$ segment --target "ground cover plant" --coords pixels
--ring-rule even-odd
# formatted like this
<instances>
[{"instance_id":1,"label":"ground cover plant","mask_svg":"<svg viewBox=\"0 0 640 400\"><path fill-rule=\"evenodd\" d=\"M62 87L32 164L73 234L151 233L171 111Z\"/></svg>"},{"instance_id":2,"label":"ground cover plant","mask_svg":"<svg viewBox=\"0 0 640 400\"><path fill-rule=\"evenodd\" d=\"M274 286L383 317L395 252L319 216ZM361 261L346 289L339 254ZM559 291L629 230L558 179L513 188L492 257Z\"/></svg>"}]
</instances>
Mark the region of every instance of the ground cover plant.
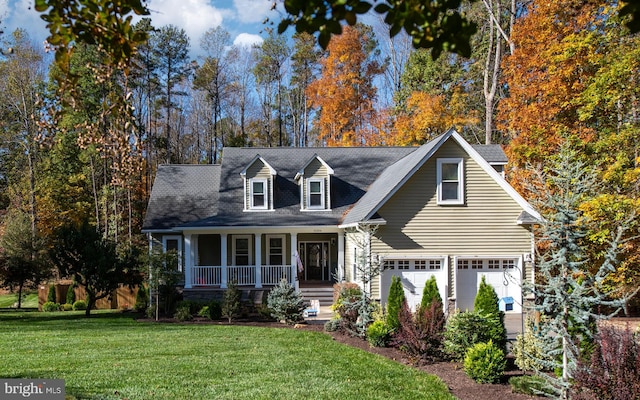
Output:
<instances>
[{"instance_id":1,"label":"ground cover plant","mask_svg":"<svg viewBox=\"0 0 640 400\"><path fill-rule=\"evenodd\" d=\"M0 314L0 354L4 354L0 375L7 378L56 378L65 379L67 393L79 399L181 399L305 398L376 399L402 398L423 399L454 399L439 379L382 357L338 343L324 333L286 328L269 328L212 324L190 324L135 322L129 314L96 311L94 316L86 319L82 312L26 313L13 312Z\"/></svg>"}]
</instances>

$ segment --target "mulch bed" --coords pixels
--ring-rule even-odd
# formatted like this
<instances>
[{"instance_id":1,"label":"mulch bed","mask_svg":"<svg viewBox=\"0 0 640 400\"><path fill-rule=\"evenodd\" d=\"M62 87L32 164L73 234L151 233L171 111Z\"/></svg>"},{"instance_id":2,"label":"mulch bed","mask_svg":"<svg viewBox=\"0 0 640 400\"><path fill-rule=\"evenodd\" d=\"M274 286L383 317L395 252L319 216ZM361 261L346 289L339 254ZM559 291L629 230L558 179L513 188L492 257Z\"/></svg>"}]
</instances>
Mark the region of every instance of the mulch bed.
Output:
<instances>
[{"instance_id":1,"label":"mulch bed","mask_svg":"<svg viewBox=\"0 0 640 400\"><path fill-rule=\"evenodd\" d=\"M522 375L521 371L514 367L508 369L501 384L478 384L468 377L464 372L460 363L446 362L441 362L425 365L416 366L411 364L404 353L395 348L374 348L362 339L338 332L325 332L338 342L375 354L385 357L405 365L410 365L429 374L438 376L448 387L453 396L461 400L484 400L488 399L495 400L509 399L518 400L529 400L537 398L512 392L510 386L507 382L510 377ZM324 332L324 328L322 324L299 324L294 327L271 321L248 319L235 320L230 324L226 321L213 321L197 318L187 323L200 324L235 325L282 328L289 328L309 330ZM175 323L175 319L163 318L158 322L169 323ZM154 322L150 319L139 319L139 321Z\"/></svg>"}]
</instances>

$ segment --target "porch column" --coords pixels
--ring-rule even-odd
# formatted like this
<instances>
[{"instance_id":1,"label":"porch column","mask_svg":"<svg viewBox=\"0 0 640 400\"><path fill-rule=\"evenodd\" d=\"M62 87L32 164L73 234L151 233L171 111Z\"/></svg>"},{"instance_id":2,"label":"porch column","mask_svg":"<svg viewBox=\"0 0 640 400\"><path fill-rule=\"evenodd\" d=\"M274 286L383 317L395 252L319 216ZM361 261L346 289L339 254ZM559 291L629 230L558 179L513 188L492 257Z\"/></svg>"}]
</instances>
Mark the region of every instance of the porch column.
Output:
<instances>
[{"instance_id":1,"label":"porch column","mask_svg":"<svg viewBox=\"0 0 640 400\"><path fill-rule=\"evenodd\" d=\"M344 240L344 232L340 231L338 234L338 281L340 282L344 281L345 277L345 263Z\"/></svg>"},{"instance_id":2,"label":"porch column","mask_svg":"<svg viewBox=\"0 0 640 400\"><path fill-rule=\"evenodd\" d=\"M256 233L254 238L255 240L255 288L262 288L262 272L261 268L262 264L261 253L262 255L261 247L261 243L262 233Z\"/></svg>"},{"instance_id":3,"label":"porch column","mask_svg":"<svg viewBox=\"0 0 640 400\"><path fill-rule=\"evenodd\" d=\"M221 273L221 277L220 288L227 289L227 282L228 278L227 269L227 233L220 233L220 255Z\"/></svg>"},{"instance_id":4,"label":"porch column","mask_svg":"<svg viewBox=\"0 0 640 400\"><path fill-rule=\"evenodd\" d=\"M184 274L185 280L185 284L184 288L188 289L192 288L192 259L193 261L192 252L192 248L191 244L192 236L191 234L184 234L185 251Z\"/></svg>"},{"instance_id":5,"label":"porch column","mask_svg":"<svg viewBox=\"0 0 640 400\"><path fill-rule=\"evenodd\" d=\"M297 240L297 233L291 233L291 276L293 281L292 283L296 291L299 292L299 282L297 264L298 249Z\"/></svg>"}]
</instances>

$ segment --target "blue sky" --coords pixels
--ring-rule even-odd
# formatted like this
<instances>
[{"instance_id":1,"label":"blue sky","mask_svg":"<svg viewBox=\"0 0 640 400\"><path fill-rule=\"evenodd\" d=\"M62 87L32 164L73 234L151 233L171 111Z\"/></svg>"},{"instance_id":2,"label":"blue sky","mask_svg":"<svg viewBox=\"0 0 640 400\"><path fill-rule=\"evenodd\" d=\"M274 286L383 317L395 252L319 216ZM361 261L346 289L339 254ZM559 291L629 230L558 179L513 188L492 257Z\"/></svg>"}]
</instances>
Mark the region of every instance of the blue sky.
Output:
<instances>
[{"instance_id":1,"label":"blue sky","mask_svg":"<svg viewBox=\"0 0 640 400\"><path fill-rule=\"evenodd\" d=\"M147 4L150 10L153 25L157 27L172 24L184 29L190 37L192 53L198 53L201 35L210 28L221 26L230 33L232 41L236 44L252 44L260 41L267 35L263 32L264 26L263 22L268 16L277 24L281 17L276 11L270 11L273 1L269 0L148 0ZM33 8L34 0L0 0L0 17L1 25L6 35L19 27L26 29L36 42L43 42L47 35L45 24Z\"/></svg>"}]
</instances>

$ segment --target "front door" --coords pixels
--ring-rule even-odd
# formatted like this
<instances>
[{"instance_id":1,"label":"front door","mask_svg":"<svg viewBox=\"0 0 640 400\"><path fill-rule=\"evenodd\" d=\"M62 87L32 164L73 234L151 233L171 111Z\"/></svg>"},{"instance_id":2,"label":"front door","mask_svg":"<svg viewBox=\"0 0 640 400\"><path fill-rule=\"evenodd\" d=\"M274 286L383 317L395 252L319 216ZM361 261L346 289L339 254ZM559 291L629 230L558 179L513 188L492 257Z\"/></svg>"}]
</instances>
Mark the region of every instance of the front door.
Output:
<instances>
[{"instance_id":1,"label":"front door","mask_svg":"<svg viewBox=\"0 0 640 400\"><path fill-rule=\"evenodd\" d=\"M306 281L314 281L318 282L325 281L331 281L328 258L329 243L325 242L306 242L299 245L299 252L303 265L303 269L300 279Z\"/></svg>"}]
</instances>

